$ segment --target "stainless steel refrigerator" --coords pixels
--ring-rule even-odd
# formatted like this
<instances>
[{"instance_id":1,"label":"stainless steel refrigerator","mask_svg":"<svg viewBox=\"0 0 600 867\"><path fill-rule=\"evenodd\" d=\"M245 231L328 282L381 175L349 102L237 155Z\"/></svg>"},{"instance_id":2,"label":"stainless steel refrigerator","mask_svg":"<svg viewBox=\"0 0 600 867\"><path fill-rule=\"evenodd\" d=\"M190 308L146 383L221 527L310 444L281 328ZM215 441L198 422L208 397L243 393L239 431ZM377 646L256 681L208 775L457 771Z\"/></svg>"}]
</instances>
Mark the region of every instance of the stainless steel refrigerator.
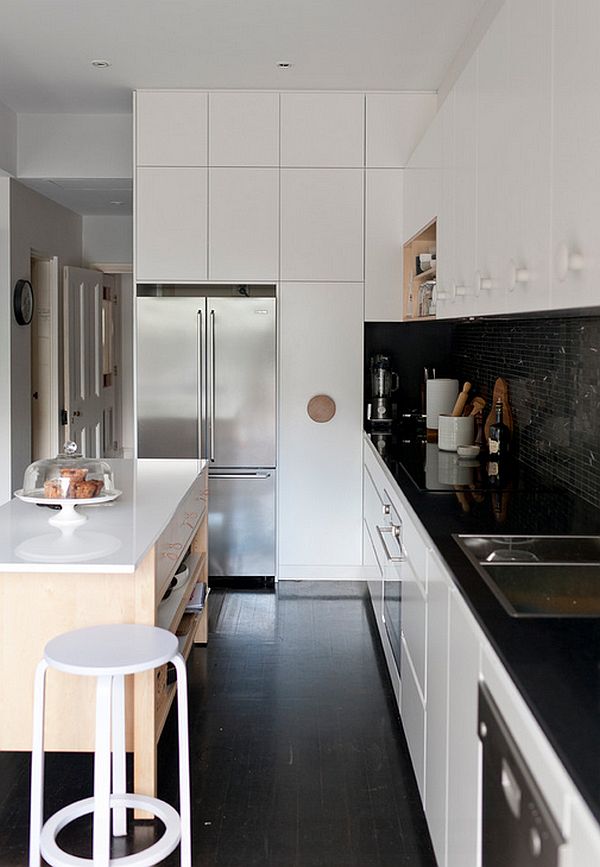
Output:
<instances>
[{"instance_id":1,"label":"stainless steel refrigerator","mask_svg":"<svg viewBox=\"0 0 600 867\"><path fill-rule=\"evenodd\" d=\"M274 289L270 295L253 294L256 290L245 287L211 287L215 294L201 295L202 287L173 287L172 293L137 298L137 392L138 456L152 458L206 458L209 462L209 575L221 577L274 576L275 567L276 388L276 311Z\"/></svg>"}]
</instances>

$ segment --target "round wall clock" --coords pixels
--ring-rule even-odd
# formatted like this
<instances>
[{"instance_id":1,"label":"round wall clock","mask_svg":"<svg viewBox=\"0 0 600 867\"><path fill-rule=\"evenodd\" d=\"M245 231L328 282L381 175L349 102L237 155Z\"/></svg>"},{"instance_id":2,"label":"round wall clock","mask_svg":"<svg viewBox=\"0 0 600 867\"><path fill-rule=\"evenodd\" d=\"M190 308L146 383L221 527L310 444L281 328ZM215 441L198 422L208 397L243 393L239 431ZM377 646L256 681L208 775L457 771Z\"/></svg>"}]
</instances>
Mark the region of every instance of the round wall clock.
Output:
<instances>
[{"instance_id":1,"label":"round wall clock","mask_svg":"<svg viewBox=\"0 0 600 867\"><path fill-rule=\"evenodd\" d=\"M29 325L32 321L34 309L34 296L31 283L27 280L20 279L15 284L13 296L13 306L15 318L19 325Z\"/></svg>"}]
</instances>

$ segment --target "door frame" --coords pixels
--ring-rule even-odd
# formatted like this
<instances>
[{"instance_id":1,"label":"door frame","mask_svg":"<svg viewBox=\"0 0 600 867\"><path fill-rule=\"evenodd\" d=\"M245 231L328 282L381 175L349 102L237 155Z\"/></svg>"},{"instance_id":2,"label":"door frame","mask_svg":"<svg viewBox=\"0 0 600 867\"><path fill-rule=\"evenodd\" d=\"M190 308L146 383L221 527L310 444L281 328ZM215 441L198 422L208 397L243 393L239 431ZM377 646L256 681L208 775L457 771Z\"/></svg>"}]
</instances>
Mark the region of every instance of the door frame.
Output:
<instances>
[{"instance_id":1,"label":"door frame","mask_svg":"<svg viewBox=\"0 0 600 867\"><path fill-rule=\"evenodd\" d=\"M33 277L33 270L34 262L40 265L36 272L36 277L44 280L49 305L50 323L50 393L48 413L50 417L45 419L48 425L50 448L56 452L60 450L60 344L59 321L59 289L60 273L58 256L49 254L35 249L30 249L30 276ZM32 280L34 294L37 289L39 294L39 279ZM33 428L32 430L32 447L33 445ZM30 351L32 355L33 345Z\"/></svg>"}]
</instances>

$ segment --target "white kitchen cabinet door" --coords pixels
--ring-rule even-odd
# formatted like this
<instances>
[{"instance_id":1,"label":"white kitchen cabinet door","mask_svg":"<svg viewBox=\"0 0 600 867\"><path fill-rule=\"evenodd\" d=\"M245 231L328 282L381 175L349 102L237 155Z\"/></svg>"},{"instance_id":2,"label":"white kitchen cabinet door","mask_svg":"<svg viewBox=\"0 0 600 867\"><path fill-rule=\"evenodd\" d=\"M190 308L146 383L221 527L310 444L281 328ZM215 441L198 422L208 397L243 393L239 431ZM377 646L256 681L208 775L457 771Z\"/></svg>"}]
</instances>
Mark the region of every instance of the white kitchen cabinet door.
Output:
<instances>
[{"instance_id":1,"label":"white kitchen cabinet door","mask_svg":"<svg viewBox=\"0 0 600 867\"><path fill-rule=\"evenodd\" d=\"M279 515L279 577L352 577L360 574L362 559L362 369L363 296L362 284L283 283L280 295L280 348ZM307 414L307 402L317 394L328 394L336 403L336 415L327 423L315 423Z\"/></svg>"},{"instance_id":2,"label":"white kitchen cabinet door","mask_svg":"<svg viewBox=\"0 0 600 867\"><path fill-rule=\"evenodd\" d=\"M572 798L570 815L571 825L570 839L567 848L568 855L563 862L571 867L597 867L600 862L600 830L597 822L578 794Z\"/></svg>"},{"instance_id":3,"label":"white kitchen cabinet door","mask_svg":"<svg viewBox=\"0 0 600 867\"><path fill-rule=\"evenodd\" d=\"M428 566L428 586L427 609L428 620L427 639L427 703L425 811L434 849L439 867L446 867L447 790L448 727L447 720L448 704L448 644L450 579L445 576L444 569L434 555L429 551Z\"/></svg>"},{"instance_id":4,"label":"white kitchen cabinet door","mask_svg":"<svg viewBox=\"0 0 600 867\"><path fill-rule=\"evenodd\" d=\"M455 179L453 170L455 159L455 147L454 140L455 130L454 115L455 91L451 89L440 109L441 135L442 140L440 192L440 204L436 228L436 244L437 262L436 285L437 296L436 315L438 319L447 318L454 316L453 291L454 279L456 226L455 221Z\"/></svg>"},{"instance_id":5,"label":"white kitchen cabinet door","mask_svg":"<svg viewBox=\"0 0 600 867\"><path fill-rule=\"evenodd\" d=\"M214 166L254 166L279 167L279 94L270 92L222 92L209 93L209 165Z\"/></svg>"},{"instance_id":6,"label":"white kitchen cabinet door","mask_svg":"<svg viewBox=\"0 0 600 867\"><path fill-rule=\"evenodd\" d=\"M405 180L404 224L405 241L411 238L437 217L440 201L441 188L442 132L440 115L437 113L410 159L404 176Z\"/></svg>"},{"instance_id":7,"label":"white kitchen cabinet door","mask_svg":"<svg viewBox=\"0 0 600 867\"><path fill-rule=\"evenodd\" d=\"M207 96L206 92L177 90L141 90L136 92L136 140L137 166L207 166Z\"/></svg>"},{"instance_id":8,"label":"white kitchen cabinet door","mask_svg":"<svg viewBox=\"0 0 600 867\"><path fill-rule=\"evenodd\" d=\"M484 279L490 280L475 302L475 313L505 313L507 302L509 248L508 231L511 209L507 185L508 171L507 138L511 132L508 127L509 35L508 7L504 4L483 39L478 50L477 123L477 266Z\"/></svg>"},{"instance_id":9,"label":"white kitchen cabinet door","mask_svg":"<svg viewBox=\"0 0 600 867\"><path fill-rule=\"evenodd\" d=\"M141 281L156 282L169 281L198 281L207 279L207 168L154 168L146 167L138 169L136 187L136 280Z\"/></svg>"},{"instance_id":10,"label":"white kitchen cabinet door","mask_svg":"<svg viewBox=\"0 0 600 867\"><path fill-rule=\"evenodd\" d=\"M281 169L281 276L282 280L355 282L363 280L363 171L358 169Z\"/></svg>"},{"instance_id":11,"label":"white kitchen cabinet door","mask_svg":"<svg viewBox=\"0 0 600 867\"><path fill-rule=\"evenodd\" d=\"M477 867L479 854L478 847L480 819L479 812L479 744L477 732L478 708L478 683L480 663L479 640L474 628L473 619L456 591L450 597L449 648L448 755L448 766L447 867Z\"/></svg>"},{"instance_id":12,"label":"white kitchen cabinet door","mask_svg":"<svg viewBox=\"0 0 600 867\"><path fill-rule=\"evenodd\" d=\"M281 126L281 165L285 167L364 167L364 95L360 93L295 93L287 92L281 94L280 110Z\"/></svg>"},{"instance_id":13,"label":"white kitchen cabinet door","mask_svg":"<svg viewBox=\"0 0 600 867\"><path fill-rule=\"evenodd\" d=\"M449 282L450 304L443 307L452 311L449 315L457 317L475 312L478 300L474 297L476 292L477 216L477 130L478 117L477 94L477 55L475 54L462 72L454 87L454 151L451 169L454 207L454 254L452 266L452 278Z\"/></svg>"},{"instance_id":14,"label":"white kitchen cabinet door","mask_svg":"<svg viewBox=\"0 0 600 867\"><path fill-rule=\"evenodd\" d=\"M508 204L505 221L507 231L506 264L508 276L507 311L514 312L548 309L550 296L550 272L551 154L551 87L552 69L551 46L551 5L545 0L512 0L507 4L509 17L509 88L507 133L502 141L507 154L508 170L506 181Z\"/></svg>"},{"instance_id":15,"label":"white kitchen cabinet door","mask_svg":"<svg viewBox=\"0 0 600 867\"><path fill-rule=\"evenodd\" d=\"M404 638L401 640L401 701L400 706L401 718L414 771L422 802L426 800L425 781L425 745L426 711Z\"/></svg>"},{"instance_id":16,"label":"white kitchen cabinet door","mask_svg":"<svg viewBox=\"0 0 600 867\"><path fill-rule=\"evenodd\" d=\"M600 175L597 168L600 151L600 116L597 110L598 94L600 90L600 54L598 50L598 35L600 31L600 4L595 0L577 0L576 4L561 0L554 0L553 157L552 173L553 177L552 274L551 304L553 308L565 308L600 304L600 233L598 227L600 211Z\"/></svg>"},{"instance_id":17,"label":"white kitchen cabinet door","mask_svg":"<svg viewBox=\"0 0 600 867\"><path fill-rule=\"evenodd\" d=\"M401 168L406 166L411 155L417 144L423 136L436 111L437 105L437 95L433 93L367 93L366 98L366 167L371 168Z\"/></svg>"},{"instance_id":18,"label":"white kitchen cabinet door","mask_svg":"<svg viewBox=\"0 0 600 867\"><path fill-rule=\"evenodd\" d=\"M403 196L403 169L371 169L366 171L365 259L365 321L400 321L402 317L402 272L403 230L402 226Z\"/></svg>"},{"instance_id":19,"label":"white kitchen cabinet door","mask_svg":"<svg viewBox=\"0 0 600 867\"><path fill-rule=\"evenodd\" d=\"M209 176L209 280L257 281L265 280L276 281L278 276L279 213L279 173L277 169L263 168L210 168Z\"/></svg>"}]
</instances>

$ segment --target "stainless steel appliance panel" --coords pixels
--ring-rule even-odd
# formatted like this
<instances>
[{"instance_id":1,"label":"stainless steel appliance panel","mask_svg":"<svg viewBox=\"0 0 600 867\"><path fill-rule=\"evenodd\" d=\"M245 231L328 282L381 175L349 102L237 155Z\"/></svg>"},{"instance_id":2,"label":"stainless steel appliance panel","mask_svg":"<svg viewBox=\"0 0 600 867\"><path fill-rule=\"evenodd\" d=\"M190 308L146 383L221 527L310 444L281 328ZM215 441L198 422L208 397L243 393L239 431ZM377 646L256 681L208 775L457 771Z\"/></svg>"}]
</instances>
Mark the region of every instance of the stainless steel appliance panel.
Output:
<instances>
[{"instance_id":1,"label":"stainless steel appliance panel","mask_svg":"<svg viewBox=\"0 0 600 867\"><path fill-rule=\"evenodd\" d=\"M268 469L216 471L209 472L209 577L228 577L273 576L275 572L275 470Z\"/></svg>"},{"instance_id":2,"label":"stainless steel appliance panel","mask_svg":"<svg viewBox=\"0 0 600 867\"><path fill-rule=\"evenodd\" d=\"M564 842L558 826L550 812L544 799L485 684L479 686L479 736L483 744L482 825L482 867L558 867L561 847Z\"/></svg>"},{"instance_id":3,"label":"stainless steel appliance panel","mask_svg":"<svg viewBox=\"0 0 600 867\"><path fill-rule=\"evenodd\" d=\"M207 410L209 422L208 452L213 467L274 467L276 462L276 342L275 299L267 297L208 298L207 322L208 362Z\"/></svg>"},{"instance_id":4,"label":"stainless steel appliance panel","mask_svg":"<svg viewBox=\"0 0 600 867\"><path fill-rule=\"evenodd\" d=\"M201 386L204 365L201 358L204 351L202 329L204 299L188 297L143 297L137 299L137 401L138 423L138 456L144 458L196 458L200 456L200 444L203 421Z\"/></svg>"}]
</instances>

